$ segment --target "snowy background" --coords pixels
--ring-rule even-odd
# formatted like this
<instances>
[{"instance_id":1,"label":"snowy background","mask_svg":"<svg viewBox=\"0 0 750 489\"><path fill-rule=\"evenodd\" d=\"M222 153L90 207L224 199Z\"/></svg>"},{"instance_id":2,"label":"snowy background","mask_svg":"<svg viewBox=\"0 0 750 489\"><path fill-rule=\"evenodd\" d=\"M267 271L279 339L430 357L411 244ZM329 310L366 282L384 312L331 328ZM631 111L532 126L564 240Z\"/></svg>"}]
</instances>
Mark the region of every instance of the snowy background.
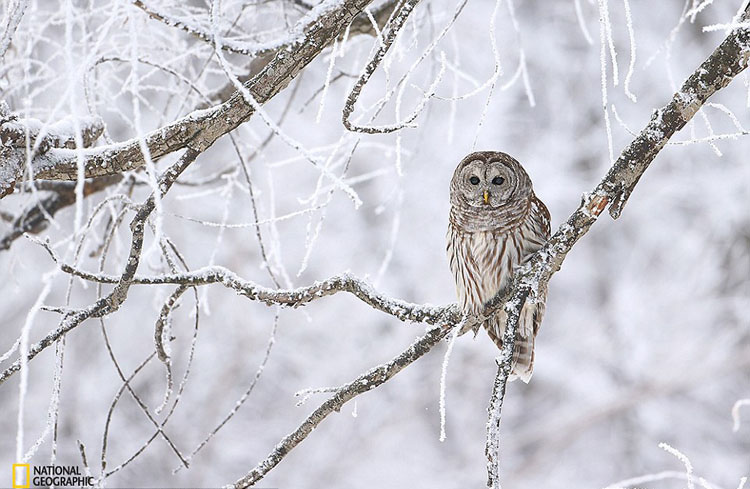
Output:
<instances>
[{"instance_id":1,"label":"snowy background","mask_svg":"<svg viewBox=\"0 0 750 489\"><path fill-rule=\"evenodd\" d=\"M459 4L426 0L418 6L389 56L365 89L353 118L369 121L376 101L399 86L374 122L388 124L409 115L444 71L416 126L388 135L356 135L341 126L342 105L376 38L361 35L327 50L264 108L285 134L260 147L271 130L258 115L233 133L240 154L248 166L268 265L264 266L256 234L251 196L234 147L226 136L199 158L164 200L159 220L192 269L216 263L272 288L271 274L287 289L350 270L390 296L419 303L448 304L456 300L445 252L449 181L456 163L471 150L503 150L523 163L557 227L604 174L611 161L725 36L724 29L704 31L704 26L731 21L741 1L630 0L631 34L625 1L609 1L603 46L600 42L600 4L588 1L470 1L447 33L403 85L397 83L450 22ZM622 479L666 471L685 472L682 462L658 446L662 441L683 452L710 487L734 489L750 471L750 411L739 409L740 428L734 432L731 408L750 391L750 141L740 136L748 122L748 77L744 74L716 96L653 162L617 222L604 216L573 250L552 281L531 384L511 383L503 412L502 481L510 488L601 488ZM159 437L134 461L104 481L109 487L217 487L242 477L326 397L318 393L298 407L295 391L340 385L402 351L425 327L402 323L343 293L297 310L275 310L217 286L199 288L200 326L188 383L165 430L183 453L190 454L229 412L252 383L274 330L274 341L260 379L239 411L192 460L191 469L172 473L180 461ZM0 95L18 113L53 123L69 114L102 116L112 142L136 137L190 112L228 81L209 44L151 18L128 2L31 0L1 68ZM447 344L442 344L381 387L357 398L329 418L258 485L279 488L483 487L486 479L484 448L487 410L498 352L483 332L458 338L447 368L445 441L440 443L440 375ZM55 354L51 347L31 362L22 396L17 374L0 387L0 473L28 452L32 464L48 464L54 447L48 412L57 412L56 464L81 464L77 440L84 444L93 475L98 476L107 413L121 385L97 320L89 320L67 335L58 406L54 388ZM0 255L0 353L13 346L55 265L40 246L22 237ZM173 286L135 286L121 310L104 321L113 352L127 376L153 351L153 325ZM242 42L282 40L301 12L290 3L225 1L215 7L215 22ZM153 427L126 392L110 416L106 471L128 460L153 434ZM59 255L72 262L76 218L84 222L107 195L128 190L114 187L60 213L46 232ZM175 379L184 375L194 326L194 297L187 292L173 318ZM164 366L152 360L131 384L153 411L162 402L165 386ZM209 26L208 1L149 3L170 16ZM361 206L330 184L289 139L324 161L357 192ZM80 268L96 271L99 258L87 256L101 244L109 213L104 211L85 240ZM128 217L115 236L104 270L119 274L129 245ZM58 326L58 314L39 310L29 323L32 343ZM68 276L53 274L44 304L65 305ZM150 237L139 272L153 275L167 269ZM96 299L96 286L75 281L69 305L86 306ZM2 199L2 210L16 214L37 197L29 191ZM131 199L141 203L151 190L140 172ZM608 144L602 88L602 58L612 143ZM226 55L239 75L249 60L243 55ZM673 478L641 487L685 487L685 480Z\"/></svg>"}]
</instances>

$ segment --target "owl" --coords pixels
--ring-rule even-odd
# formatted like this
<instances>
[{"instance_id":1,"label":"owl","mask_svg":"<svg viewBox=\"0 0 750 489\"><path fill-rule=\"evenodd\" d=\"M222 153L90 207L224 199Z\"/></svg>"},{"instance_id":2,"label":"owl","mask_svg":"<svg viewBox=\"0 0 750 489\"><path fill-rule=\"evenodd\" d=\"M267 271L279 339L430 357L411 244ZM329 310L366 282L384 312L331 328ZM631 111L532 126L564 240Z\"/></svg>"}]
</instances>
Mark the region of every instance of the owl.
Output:
<instances>
[{"instance_id":1,"label":"owl","mask_svg":"<svg viewBox=\"0 0 750 489\"><path fill-rule=\"evenodd\" d=\"M450 185L450 209L447 239L447 254L455 281L459 304L464 313L474 315L482 312L486 303L509 284L514 269L544 244L550 235L550 217L547 208L534 194L530 178L518 161L503 152L483 151L470 154L461 161L455 170ZM525 382L529 381L533 371L534 342L545 309L546 290L541 290L535 302L526 302L519 317L512 362L511 379L520 378ZM484 322L483 326L498 348L502 348L502 339L507 317L503 310Z\"/></svg>"}]
</instances>

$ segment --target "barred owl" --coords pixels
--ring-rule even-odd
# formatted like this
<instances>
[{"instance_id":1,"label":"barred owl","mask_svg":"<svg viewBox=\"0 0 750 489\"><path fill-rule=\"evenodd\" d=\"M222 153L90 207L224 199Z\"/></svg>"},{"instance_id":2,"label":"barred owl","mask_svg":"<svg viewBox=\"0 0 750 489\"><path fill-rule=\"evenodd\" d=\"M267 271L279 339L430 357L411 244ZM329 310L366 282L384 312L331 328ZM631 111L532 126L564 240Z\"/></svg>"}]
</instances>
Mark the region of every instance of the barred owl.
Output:
<instances>
[{"instance_id":1,"label":"barred owl","mask_svg":"<svg viewBox=\"0 0 750 489\"><path fill-rule=\"evenodd\" d=\"M503 152L484 151L469 154L457 166L450 185L450 201L451 205L447 238L447 251L451 269L455 280L459 304L466 314L480 314L486 302L507 285L514 269L527 257L539 249L550 235L550 219L548 209L534 194L530 178L518 161ZM511 380L519 377L527 383L532 375L534 356L534 340L544 313L546 290L541 292L536 303L525 303L520 314L514 349ZM502 339L507 317L501 310L495 317L486 321L483 326L498 348L502 348Z\"/></svg>"}]
</instances>

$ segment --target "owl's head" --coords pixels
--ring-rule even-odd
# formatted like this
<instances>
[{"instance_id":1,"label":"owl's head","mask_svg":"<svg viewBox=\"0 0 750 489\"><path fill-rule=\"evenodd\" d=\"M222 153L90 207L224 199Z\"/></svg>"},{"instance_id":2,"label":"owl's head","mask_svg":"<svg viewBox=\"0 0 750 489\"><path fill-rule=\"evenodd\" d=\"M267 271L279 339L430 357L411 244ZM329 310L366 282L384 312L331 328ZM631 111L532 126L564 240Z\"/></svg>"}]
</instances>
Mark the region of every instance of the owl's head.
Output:
<instances>
[{"instance_id":1,"label":"owl's head","mask_svg":"<svg viewBox=\"0 0 750 489\"><path fill-rule=\"evenodd\" d=\"M462 207L467 205L478 210L485 209L496 209L512 203L523 201L531 195L532 191L531 180L518 161L505 153L492 151L473 152L467 156L460 162L455 171L451 182L450 193L452 205Z\"/></svg>"}]
</instances>

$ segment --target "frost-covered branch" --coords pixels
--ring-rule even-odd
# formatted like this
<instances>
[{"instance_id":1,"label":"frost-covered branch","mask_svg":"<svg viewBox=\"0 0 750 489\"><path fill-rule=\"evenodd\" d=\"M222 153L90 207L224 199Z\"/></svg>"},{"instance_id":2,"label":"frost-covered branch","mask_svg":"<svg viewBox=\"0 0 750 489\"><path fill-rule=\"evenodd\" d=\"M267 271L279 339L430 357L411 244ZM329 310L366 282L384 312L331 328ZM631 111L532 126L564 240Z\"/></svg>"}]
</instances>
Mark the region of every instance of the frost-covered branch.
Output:
<instances>
[{"instance_id":1,"label":"frost-covered branch","mask_svg":"<svg viewBox=\"0 0 750 489\"><path fill-rule=\"evenodd\" d=\"M251 300L258 301L270 306L275 305L294 308L303 306L315 300L342 292L349 293L375 309L393 316L402 321L409 322L422 322L430 324L439 324L456 323L462 320L461 314L455 305L445 306L420 305L388 297L377 291L368 283L349 274L338 275L311 285L290 290L269 288L241 278L229 269L219 266L214 266L183 273L154 276L133 276L130 282L134 285L154 285L171 284L187 286L198 286L214 284L220 284L235 291ZM120 281L120 276L91 273L79 270L65 263L59 263L62 271L92 282L116 284ZM44 247L51 253L49 247Z\"/></svg>"},{"instance_id":2,"label":"frost-covered branch","mask_svg":"<svg viewBox=\"0 0 750 489\"><path fill-rule=\"evenodd\" d=\"M77 183L73 182L40 181L36 183L37 189L50 191L26 207L18 216L11 219L12 227L0 239L0 251L8 250L13 242L25 233L38 234L48 227L50 217L54 217L57 212L74 204L76 197L75 188ZM92 194L97 193L123 180L123 175L117 174L110 176L85 180L83 188L83 196L86 197Z\"/></svg>"},{"instance_id":3,"label":"frost-covered branch","mask_svg":"<svg viewBox=\"0 0 750 489\"><path fill-rule=\"evenodd\" d=\"M655 112L647 125L624 150L599 184L589 193L585 193L578 208L538 252L534 254L516 274L512 286L489 302L485 316L503 307L509 317L503 339L503 349L489 406L486 453L488 461L488 487L499 488L499 435L502 405L508 378L519 314L526 299L533 300L547 285L552 275L559 270L567 254L576 242L587 232L607 206L612 219L619 217L635 186L652 161L672 136L689 122L711 95L728 85L732 79L746 68L750 57L750 29L742 27L733 31L684 83L668 104ZM750 14L749 6L741 19L746 20Z\"/></svg>"},{"instance_id":4,"label":"frost-covered branch","mask_svg":"<svg viewBox=\"0 0 750 489\"><path fill-rule=\"evenodd\" d=\"M220 137L236 128L250 118L255 111L243 98L242 94L235 92L227 101L207 109L197 110L141 137L137 137L124 142L81 151L64 148L53 148L43 154L36 156L32 162L35 179L76 180L78 176L78 154L82 153L85 177L95 177L115 174L139 168L146 164L140 145L144 142L153 161L166 155L188 147L200 153L210 146ZM344 33L347 27L372 0L344 0L333 4L326 2L313 9L296 28L306 33L303 37L296 39L278 49L272 60L255 76L244 85L257 103L264 104L283 89L327 46Z\"/></svg>"},{"instance_id":5,"label":"frost-covered branch","mask_svg":"<svg viewBox=\"0 0 750 489\"><path fill-rule=\"evenodd\" d=\"M345 127L349 130L354 132L373 133L379 133L392 132L411 122L411 120L393 127L384 127L360 126L351 122L350 118L362 90L374 73L380 64L406 22L409 16L420 0L405 0L394 10L393 19L388 23L389 28L380 45L373 55L362 73L348 95L342 114L342 120Z\"/></svg>"},{"instance_id":6,"label":"frost-covered branch","mask_svg":"<svg viewBox=\"0 0 750 489\"><path fill-rule=\"evenodd\" d=\"M11 44L12 40L17 28L21 21L25 12L28 7L29 1L27 0L12 0L5 3L8 6L2 22L3 30L1 35L0 33L0 59L4 56Z\"/></svg>"},{"instance_id":7,"label":"frost-covered branch","mask_svg":"<svg viewBox=\"0 0 750 489\"><path fill-rule=\"evenodd\" d=\"M309 435L329 414L339 411L344 404L358 395L369 391L383 384L399 372L429 351L451 332L450 328L437 326L431 329L424 335L411 344L406 350L388 362L377 366L348 383L336 389L333 395L308 416L297 428L281 440L274 448L268 456L246 475L228 487L239 489L251 486L260 480L282 460L286 455Z\"/></svg>"},{"instance_id":8,"label":"frost-covered branch","mask_svg":"<svg viewBox=\"0 0 750 489\"><path fill-rule=\"evenodd\" d=\"M358 35L371 35L373 36L377 34L375 27L372 22L366 14L363 12L356 16L347 29L341 32L337 39L342 42L346 36L350 39ZM262 71L271 60L274 53L267 53L267 54L254 57L248 64L245 69L245 73L237 77L241 82L245 83ZM378 31L383 29L398 0L388 0L372 10L371 14L376 23ZM215 103L219 103L229 98L237 89L232 82L228 81L224 86L212 92L208 97ZM297 4L302 2L294 2Z\"/></svg>"},{"instance_id":9,"label":"frost-covered branch","mask_svg":"<svg viewBox=\"0 0 750 489\"><path fill-rule=\"evenodd\" d=\"M89 306L78 310L66 311L59 327L50 332L40 341L21 353L21 357L0 374L0 384L16 372L20 370L23 365L64 335L88 319L102 317L117 311L127 297L134 276L140 262L144 239L144 233L147 219L155 209L157 196L154 191L139 208L130 225L132 235L128 257L122 273L112 291ZM188 148L178 160L159 177L158 188L162 195L166 194L183 171L189 167L200 153Z\"/></svg>"},{"instance_id":10,"label":"frost-covered branch","mask_svg":"<svg viewBox=\"0 0 750 489\"><path fill-rule=\"evenodd\" d=\"M146 285L175 284L185 286L199 286L213 284L221 284L252 300L262 302L268 305L278 305L286 307L299 307L320 298L343 292L351 294L375 309L393 316L402 321L427 323L436 325L455 324L461 322L461 314L455 305L445 306L420 305L388 297L376 291L366 282L347 274L336 276L309 286L290 290L268 288L241 278L231 271L222 267L213 267L201 269L191 272L149 277L132 274L114 275L95 274L78 270L68 264L60 263L61 270L89 281L101 283L118 284L120 292L113 291L108 301L103 299L90 307L75 311L65 311L66 317L61 327L50 333L41 341L29 349L28 359L30 360L60 337L85 319L91 317L100 317L114 312L119 306L119 296L123 301L128 288L133 285ZM19 365L13 364L0 375L0 384L18 370ZM137 267L137 253L131 252L128 271ZM51 253L50 247L44 246Z\"/></svg>"},{"instance_id":11,"label":"frost-covered branch","mask_svg":"<svg viewBox=\"0 0 750 489\"><path fill-rule=\"evenodd\" d=\"M66 148L74 153L76 134L74 122L70 116L53 124L45 125L42 121L32 118L20 119L8 112L7 105L3 104L0 108L0 164L0 198L12 193L17 182L22 176L25 169L27 148L31 151L32 155L44 155L53 148ZM82 117L77 120L78 129L83 147L90 147L102 133L104 129L104 122L99 117Z\"/></svg>"},{"instance_id":12,"label":"frost-covered branch","mask_svg":"<svg viewBox=\"0 0 750 489\"><path fill-rule=\"evenodd\" d=\"M86 182L84 189L84 197L101 190L120 181L122 172L142 167L145 163L136 138L125 142L84 151L84 160L89 163L84 173L88 177L111 175L108 179L97 179ZM20 120L3 111L3 124L0 131L4 145L14 147L3 151L0 169L0 198L12 192L16 183L22 177L25 161L25 137L28 130L32 148L42 123L33 119L26 125L24 119ZM34 154L33 165L36 179L75 180L77 175L76 158L75 152L54 150L47 154L50 148L72 148L73 135L69 133L59 134L65 125L61 122L47 127L45 135ZM74 184L70 188L58 187L53 194L44 196L29 206L15 219L13 228L0 239L0 251L9 249L13 241L26 232L38 233L47 227L47 219L58 211L75 203ZM188 116L156 130L145 136L146 144L153 160L187 146L191 138L204 127L211 125L211 119L192 120L207 107L203 106ZM239 77L254 94L250 80L261 72L276 59L275 54L291 49L291 45L286 44L255 58L250 63L251 69L247 75ZM91 146L104 129L99 118L84 119L79 119L81 134L85 147ZM360 12L348 26L348 36L374 34L376 29L367 15ZM397 0L388 0L373 10L371 15L380 29L384 26ZM218 104L229 98L237 90L233 83L228 83L207 98ZM345 22L337 22L338 38L342 37L347 29ZM273 84L272 76L257 80L257 84ZM270 93L264 98L255 98L262 104L274 95ZM212 107L217 118L221 119L221 112ZM326 42L331 43L337 36L328 36ZM136 6L147 9L144 3L135 2ZM235 100L235 105L242 105L242 100ZM222 40L222 47L227 40Z\"/></svg>"},{"instance_id":13,"label":"frost-covered branch","mask_svg":"<svg viewBox=\"0 0 750 489\"><path fill-rule=\"evenodd\" d=\"M239 43L231 39L222 38L218 44L216 37L211 33L192 21L171 16L140 0L134 0L133 5L141 9L153 19L157 20L169 26L180 29L206 42L211 45L219 44L224 51L251 56L257 56L276 52L280 48L289 42L285 40L279 42L266 44L250 45L246 43Z\"/></svg>"}]
</instances>

